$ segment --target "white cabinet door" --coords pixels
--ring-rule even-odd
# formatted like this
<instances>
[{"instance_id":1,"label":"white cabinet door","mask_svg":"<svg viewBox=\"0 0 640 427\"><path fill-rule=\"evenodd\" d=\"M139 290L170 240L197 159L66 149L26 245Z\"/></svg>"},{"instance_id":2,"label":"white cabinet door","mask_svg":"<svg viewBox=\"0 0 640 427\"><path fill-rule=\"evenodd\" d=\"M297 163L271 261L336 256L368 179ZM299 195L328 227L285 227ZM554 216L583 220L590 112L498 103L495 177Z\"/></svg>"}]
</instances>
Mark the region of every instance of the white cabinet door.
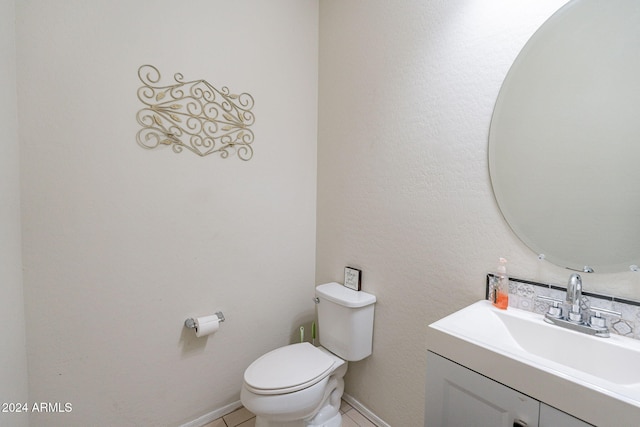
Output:
<instances>
[{"instance_id":1,"label":"white cabinet door","mask_svg":"<svg viewBox=\"0 0 640 427\"><path fill-rule=\"evenodd\" d=\"M521 426L538 427L539 405L538 401L429 351L427 361L427 375L425 427L508 427Z\"/></svg>"},{"instance_id":2,"label":"white cabinet door","mask_svg":"<svg viewBox=\"0 0 640 427\"><path fill-rule=\"evenodd\" d=\"M540 412L540 427L590 427L593 426L566 413L558 410L543 403L541 403Z\"/></svg>"}]
</instances>

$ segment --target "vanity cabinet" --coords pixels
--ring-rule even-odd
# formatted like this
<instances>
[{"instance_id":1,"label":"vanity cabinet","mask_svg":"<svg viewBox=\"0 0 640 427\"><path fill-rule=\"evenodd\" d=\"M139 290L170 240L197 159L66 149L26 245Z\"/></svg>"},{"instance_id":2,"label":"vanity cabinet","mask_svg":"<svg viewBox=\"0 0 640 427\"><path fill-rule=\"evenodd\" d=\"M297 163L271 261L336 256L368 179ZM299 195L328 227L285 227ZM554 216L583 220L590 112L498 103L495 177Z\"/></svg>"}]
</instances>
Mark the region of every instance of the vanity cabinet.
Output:
<instances>
[{"instance_id":1,"label":"vanity cabinet","mask_svg":"<svg viewBox=\"0 0 640 427\"><path fill-rule=\"evenodd\" d=\"M427 375L425 427L559 427L586 427L590 425L504 385L453 362L434 353L428 352L427 361L428 371Z\"/></svg>"},{"instance_id":2,"label":"vanity cabinet","mask_svg":"<svg viewBox=\"0 0 640 427\"><path fill-rule=\"evenodd\" d=\"M566 413L540 402L540 420L539 427L590 427L593 426Z\"/></svg>"}]
</instances>

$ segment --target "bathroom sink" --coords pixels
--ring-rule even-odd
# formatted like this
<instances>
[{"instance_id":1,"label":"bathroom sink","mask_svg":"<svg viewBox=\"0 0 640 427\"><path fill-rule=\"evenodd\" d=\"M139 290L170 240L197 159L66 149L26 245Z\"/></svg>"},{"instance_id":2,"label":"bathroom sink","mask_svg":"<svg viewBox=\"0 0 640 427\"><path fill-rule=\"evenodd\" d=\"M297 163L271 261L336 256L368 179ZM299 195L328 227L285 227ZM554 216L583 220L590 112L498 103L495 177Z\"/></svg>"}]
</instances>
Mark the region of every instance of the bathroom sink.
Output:
<instances>
[{"instance_id":1,"label":"bathroom sink","mask_svg":"<svg viewBox=\"0 0 640 427\"><path fill-rule=\"evenodd\" d=\"M601 338L570 330L546 323L540 315L520 310L501 311L490 309L491 313L497 316L501 322L505 325L509 335L523 350L539 357L606 380L616 384L633 386L640 384L640 370L631 367L640 366L640 341L621 337L617 335L612 335L608 338Z\"/></svg>"},{"instance_id":2,"label":"bathroom sink","mask_svg":"<svg viewBox=\"0 0 640 427\"><path fill-rule=\"evenodd\" d=\"M633 405L640 407L640 352L640 341L612 334L608 339L592 336L546 323L543 315L510 307L506 310L501 310L494 307L487 301L479 301L430 325L430 329L436 330L530 366L544 372Z\"/></svg>"}]
</instances>

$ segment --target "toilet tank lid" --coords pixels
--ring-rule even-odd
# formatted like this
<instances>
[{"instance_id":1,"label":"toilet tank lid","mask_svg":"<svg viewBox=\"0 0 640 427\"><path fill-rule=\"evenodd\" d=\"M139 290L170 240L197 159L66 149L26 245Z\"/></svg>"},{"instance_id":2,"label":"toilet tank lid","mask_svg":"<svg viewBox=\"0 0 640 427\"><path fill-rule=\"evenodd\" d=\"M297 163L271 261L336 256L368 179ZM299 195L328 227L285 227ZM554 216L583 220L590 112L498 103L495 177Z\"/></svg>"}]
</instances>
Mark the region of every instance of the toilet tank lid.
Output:
<instances>
[{"instance_id":1,"label":"toilet tank lid","mask_svg":"<svg viewBox=\"0 0 640 427\"><path fill-rule=\"evenodd\" d=\"M356 291L346 287L336 282L333 282L320 285L316 287L316 295L323 298L346 307L350 307L354 308L367 306L376 302L376 298L374 295L361 291Z\"/></svg>"}]
</instances>

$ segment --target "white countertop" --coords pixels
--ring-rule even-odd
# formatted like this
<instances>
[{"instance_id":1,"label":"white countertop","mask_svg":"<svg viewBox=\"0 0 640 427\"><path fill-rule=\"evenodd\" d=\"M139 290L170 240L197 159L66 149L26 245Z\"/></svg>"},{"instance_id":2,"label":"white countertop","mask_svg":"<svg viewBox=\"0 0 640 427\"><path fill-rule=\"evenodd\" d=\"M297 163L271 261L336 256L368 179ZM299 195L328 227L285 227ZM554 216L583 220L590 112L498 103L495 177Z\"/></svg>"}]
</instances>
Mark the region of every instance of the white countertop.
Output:
<instances>
[{"instance_id":1,"label":"white countertop","mask_svg":"<svg viewBox=\"0 0 640 427\"><path fill-rule=\"evenodd\" d=\"M511 308L502 313L491 313L495 308L487 301L480 301L430 325L428 329L428 350L454 361L468 368L594 425L601 427L640 426L640 384L616 384L527 352L512 339L502 323L498 319L498 315L520 316L528 321L544 323L534 327L545 328L559 328L543 322L542 315ZM614 340L609 342L616 345L618 340L628 340L631 345L640 345L636 340L617 336L610 338L592 338L596 340ZM608 355L602 352L601 363L620 363L616 360L607 360ZM575 357L579 358L589 348L575 348ZM633 375L640 370L640 365L627 367ZM540 343L544 345L544 329L542 329Z\"/></svg>"}]
</instances>

